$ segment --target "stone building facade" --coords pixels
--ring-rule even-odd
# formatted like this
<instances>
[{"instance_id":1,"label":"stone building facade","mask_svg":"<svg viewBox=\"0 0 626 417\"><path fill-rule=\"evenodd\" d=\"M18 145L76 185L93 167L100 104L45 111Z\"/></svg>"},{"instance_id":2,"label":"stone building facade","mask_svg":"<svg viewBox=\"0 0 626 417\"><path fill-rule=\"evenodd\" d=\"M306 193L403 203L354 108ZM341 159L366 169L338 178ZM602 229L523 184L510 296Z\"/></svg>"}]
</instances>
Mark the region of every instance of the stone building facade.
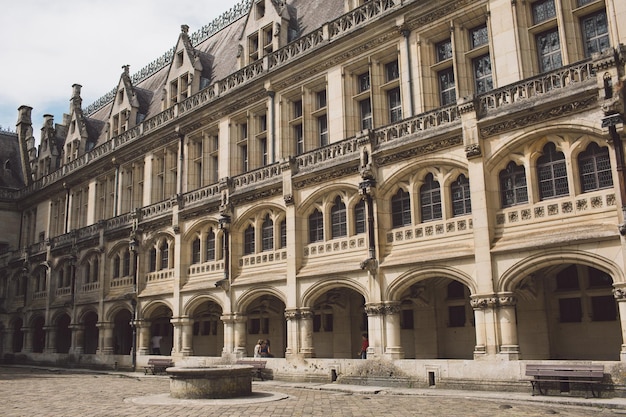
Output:
<instances>
[{"instance_id":1,"label":"stone building facade","mask_svg":"<svg viewBox=\"0 0 626 417\"><path fill-rule=\"evenodd\" d=\"M141 366L149 359L151 337L162 336L160 350L179 364L207 364L251 355L257 339L270 339L273 356L267 363L276 378L334 380L393 374L418 384L512 384L522 378L526 361L594 361L602 364L618 383L626 356L626 318L624 128L626 5L622 0L322 0L246 0L193 34L184 24L173 49L134 75L124 66L116 88L96 102L83 109L80 85L73 85L69 111L58 124L52 115L45 116L36 148L29 106L20 107L14 140L21 152L21 186L4 187L1 192L2 246L0 277L0 348L3 355L33 362L98 366ZM369 335L368 360L356 360L363 332Z\"/></svg>"}]
</instances>

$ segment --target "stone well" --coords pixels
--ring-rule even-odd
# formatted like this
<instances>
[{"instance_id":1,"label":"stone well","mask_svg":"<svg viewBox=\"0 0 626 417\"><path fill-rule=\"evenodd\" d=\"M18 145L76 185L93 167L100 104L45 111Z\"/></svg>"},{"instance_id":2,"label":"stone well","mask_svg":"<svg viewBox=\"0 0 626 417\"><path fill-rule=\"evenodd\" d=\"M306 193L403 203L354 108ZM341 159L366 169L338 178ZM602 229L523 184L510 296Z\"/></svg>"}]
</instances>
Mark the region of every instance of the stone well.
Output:
<instances>
[{"instance_id":1,"label":"stone well","mask_svg":"<svg viewBox=\"0 0 626 417\"><path fill-rule=\"evenodd\" d=\"M217 399L250 396L252 392L252 367L245 365L216 365L207 367L171 367L166 370L170 378L170 396L174 398L185 399Z\"/></svg>"}]
</instances>

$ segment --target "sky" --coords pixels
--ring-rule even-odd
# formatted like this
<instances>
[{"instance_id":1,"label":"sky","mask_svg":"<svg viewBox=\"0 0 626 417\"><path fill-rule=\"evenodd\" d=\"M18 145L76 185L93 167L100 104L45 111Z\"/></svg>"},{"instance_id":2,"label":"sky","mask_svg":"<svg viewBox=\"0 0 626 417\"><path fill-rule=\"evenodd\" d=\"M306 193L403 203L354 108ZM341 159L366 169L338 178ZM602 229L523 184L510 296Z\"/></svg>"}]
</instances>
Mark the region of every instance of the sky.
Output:
<instances>
[{"instance_id":1,"label":"sky","mask_svg":"<svg viewBox=\"0 0 626 417\"><path fill-rule=\"evenodd\" d=\"M84 109L117 86L124 65L130 65L130 74L134 74L175 46L183 24L187 24L191 35L242 0L87 0L0 0L0 129L15 132L19 106L24 105L31 106L34 135L38 142L44 114L52 114L56 123L62 122L63 113L68 113L73 84L80 84Z\"/></svg>"}]
</instances>

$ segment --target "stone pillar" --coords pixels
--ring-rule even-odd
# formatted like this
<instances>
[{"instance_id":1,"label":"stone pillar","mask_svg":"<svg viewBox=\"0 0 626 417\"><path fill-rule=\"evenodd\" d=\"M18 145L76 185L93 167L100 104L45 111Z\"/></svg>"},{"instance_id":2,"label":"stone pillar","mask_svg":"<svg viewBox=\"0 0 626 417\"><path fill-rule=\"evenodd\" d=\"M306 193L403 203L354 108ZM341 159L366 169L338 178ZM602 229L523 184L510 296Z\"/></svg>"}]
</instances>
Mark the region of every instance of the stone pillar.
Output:
<instances>
[{"instance_id":1,"label":"stone pillar","mask_svg":"<svg viewBox=\"0 0 626 417\"><path fill-rule=\"evenodd\" d=\"M383 320L386 310L386 306L382 303L370 303L365 305L365 310L368 317L368 336L369 346L367 350L367 358L374 358L382 355L384 351L383 346L384 335L383 330Z\"/></svg>"},{"instance_id":2,"label":"stone pillar","mask_svg":"<svg viewBox=\"0 0 626 417\"><path fill-rule=\"evenodd\" d=\"M247 316L243 315L235 314L234 323L234 353L239 356L247 356L246 341L246 326Z\"/></svg>"},{"instance_id":3,"label":"stone pillar","mask_svg":"<svg viewBox=\"0 0 626 417\"><path fill-rule=\"evenodd\" d=\"M510 359L519 359L519 347L517 335L516 312L515 308L517 301L516 297L511 293L504 294L501 294L498 299L498 317L501 340L499 355L506 355Z\"/></svg>"},{"instance_id":4,"label":"stone pillar","mask_svg":"<svg viewBox=\"0 0 626 417\"><path fill-rule=\"evenodd\" d=\"M70 329L72 330L71 339L70 353L74 354L79 355L84 353L84 331L85 327L81 324L70 325Z\"/></svg>"},{"instance_id":5,"label":"stone pillar","mask_svg":"<svg viewBox=\"0 0 626 417\"><path fill-rule=\"evenodd\" d=\"M232 354L234 351L234 330L235 324L234 315L230 314L225 314L220 317L223 323L224 339L224 344L222 354L222 356Z\"/></svg>"},{"instance_id":6,"label":"stone pillar","mask_svg":"<svg viewBox=\"0 0 626 417\"><path fill-rule=\"evenodd\" d=\"M284 316L286 321L287 331L287 338L285 352L285 357L287 358L295 356L295 354L299 352L300 347L299 338L298 324L300 316L300 312L296 309L285 309Z\"/></svg>"},{"instance_id":7,"label":"stone pillar","mask_svg":"<svg viewBox=\"0 0 626 417\"><path fill-rule=\"evenodd\" d=\"M613 289L613 294L618 306L622 338L622 341L620 353L620 361L626 361L626 285L621 287L617 287Z\"/></svg>"},{"instance_id":8,"label":"stone pillar","mask_svg":"<svg viewBox=\"0 0 626 417\"><path fill-rule=\"evenodd\" d=\"M137 351L138 355L148 355L151 353L150 338L150 321L139 319L135 321L137 331Z\"/></svg>"},{"instance_id":9,"label":"stone pillar","mask_svg":"<svg viewBox=\"0 0 626 417\"><path fill-rule=\"evenodd\" d=\"M114 323L108 322L100 322L95 325L99 330L99 338L98 353L106 355L110 355L114 353L114 340L113 333Z\"/></svg>"},{"instance_id":10,"label":"stone pillar","mask_svg":"<svg viewBox=\"0 0 626 417\"><path fill-rule=\"evenodd\" d=\"M44 326L43 329L45 332L45 336L44 353L56 353L56 338L57 334L56 330L57 330L55 326Z\"/></svg>"},{"instance_id":11,"label":"stone pillar","mask_svg":"<svg viewBox=\"0 0 626 417\"><path fill-rule=\"evenodd\" d=\"M300 310L299 331L300 329L300 352L303 357L310 358L315 357L315 351L313 343L313 319L314 315L313 311L309 308L301 308Z\"/></svg>"},{"instance_id":12,"label":"stone pillar","mask_svg":"<svg viewBox=\"0 0 626 417\"><path fill-rule=\"evenodd\" d=\"M495 344L489 342L490 338L488 337L487 320L488 315L487 310L493 311L494 306L498 303L495 297L472 297L470 303L473 308L475 320L476 343L474 351L474 359L478 359L489 353L495 353Z\"/></svg>"},{"instance_id":13,"label":"stone pillar","mask_svg":"<svg viewBox=\"0 0 626 417\"><path fill-rule=\"evenodd\" d=\"M173 342L171 354L172 356L182 354L183 324L183 317L179 317L175 318L169 319L173 326Z\"/></svg>"},{"instance_id":14,"label":"stone pillar","mask_svg":"<svg viewBox=\"0 0 626 417\"><path fill-rule=\"evenodd\" d=\"M187 316L180 317L182 336L182 348L180 352L183 356L193 356L193 319Z\"/></svg>"},{"instance_id":15,"label":"stone pillar","mask_svg":"<svg viewBox=\"0 0 626 417\"><path fill-rule=\"evenodd\" d=\"M28 353L32 352L32 333L33 333L30 327L23 327L21 328L23 335L23 343L22 352L24 353Z\"/></svg>"},{"instance_id":16,"label":"stone pillar","mask_svg":"<svg viewBox=\"0 0 626 417\"><path fill-rule=\"evenodd\" d=\"M385 313L384 320L386 341L385 346L385 356L391 359L404 359L404 352L401 343L400 314L400 310L401 302L385 302Z\"/></svg>"}]
</instances>

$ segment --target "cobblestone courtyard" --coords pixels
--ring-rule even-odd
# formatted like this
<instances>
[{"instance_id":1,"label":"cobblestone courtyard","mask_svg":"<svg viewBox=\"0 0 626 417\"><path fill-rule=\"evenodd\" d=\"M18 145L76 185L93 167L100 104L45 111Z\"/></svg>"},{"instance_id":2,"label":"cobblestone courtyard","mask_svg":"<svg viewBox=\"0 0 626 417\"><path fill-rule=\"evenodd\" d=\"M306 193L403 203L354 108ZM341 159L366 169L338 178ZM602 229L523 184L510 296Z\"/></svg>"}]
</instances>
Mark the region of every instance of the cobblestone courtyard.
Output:
<instances>
[{"instance_id":1,"label":"cobblestone courtyard","mask_svg":"<svg viewBox=\"0 0 626 417\"><path fill-rule=\"evenodd\" d=\"M135 403L131 399L169 392L169 379L163 376L155 377L138 374L111 374L40 368L0 367L0 414L5 417L28 416L111 416L195 416L200 415L223 416L326 416L481 416L539 416L552 415L575 416L604 415L626 415L626 409L595 408L548 403L521 402L501 394L502 398L485 399L470 392L465 395L447 396L443 394L427 395L395 394L393 389L372 393L347 392L306 388L299 388L278 382L254 382L252 391L278 392L289 395L287 399L277 401L248 404L236 404L235 399L229 405L144 405Z\"/></svg>"}]
</instances>

